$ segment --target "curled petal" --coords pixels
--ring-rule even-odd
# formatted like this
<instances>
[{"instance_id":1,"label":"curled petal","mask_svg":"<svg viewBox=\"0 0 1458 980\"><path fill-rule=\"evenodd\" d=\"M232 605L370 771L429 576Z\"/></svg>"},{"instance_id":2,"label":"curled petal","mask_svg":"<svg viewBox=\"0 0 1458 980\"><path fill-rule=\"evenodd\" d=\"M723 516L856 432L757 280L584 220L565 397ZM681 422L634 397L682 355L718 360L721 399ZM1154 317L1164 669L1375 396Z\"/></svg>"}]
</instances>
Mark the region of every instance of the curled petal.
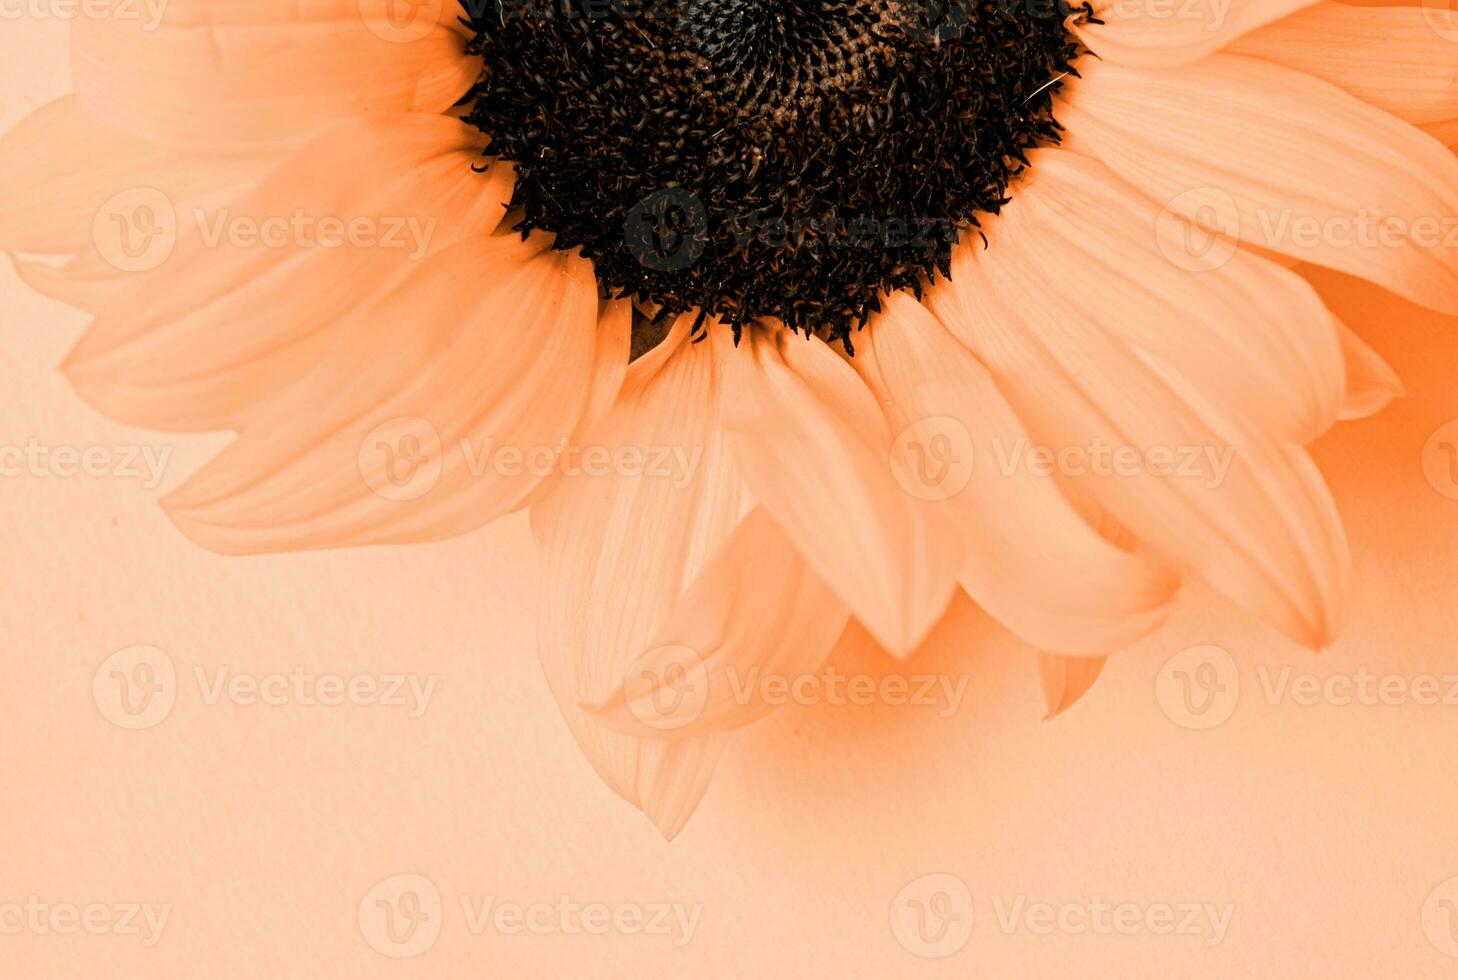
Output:
<instances>
[{"instance_id":1,"label":"curled petal","mask_svg":"<svg viewBox=\"0 0 1458 980\"><path fill-rule=\"evenodd\" d=\"M849 612L800 556L791 542L762 508L757 508L740 524L719 555L680 598L648 649L630 665L624 682L604 704L592 707L593 717L619 730L646 736L671 732L680 735L711 733L741 727L770 714L774 707L753 693L769 677L796 678L819 669L846 626Z\"/></svg>"},{"instance_id":2,"label":"curled petal","mask_svg":"<svg viewBox=\"0 0 1458 980\"><path fill-rule=\"evenodd\" d=\"M744 488L725 449L718 422L719 368L710 345L685 343L691 318L680 321L664 345L630 365L617 402L598 423L579 433L577 444L609 453L667 453L667 467L611 467L602 475L564 474L532 512L542 555L541 599L538 617L539 651L547 679L578 744L601 777L626 800L642 809L667 837L675 835L701 800L724 736L640 737L611 730L581 707L606 702L625 681L630 664L649 650L686 590L713 563L746 511Z\"/></svg>"},{"instance_id":3,"label":"curled petal","mask_svg":"<svg viewBox=\"0 0 1458 980\"><path fill-rule=\"evenodd\" d=\"M1405 395L1406 391L1398 375L1384 359L1347 325L1338 323L1346 366L1346 388L1341 411L1341 419L1348 420L1365 418L1380 412L1394 399Z\"/></svg>"},{"instance_id":4,"label":"curled petal","mask_svg":"<svg viewBox=\"0 0 1458 980\"><path fill-rule=\"evenodd\" d=\"M1044 719L1051 719L1062 714L1079 701L1094 684L1104 668L1107 658L1101 657L1085 658L1060 656L1041 652L1038 657L1040 680L1048 712Z\"/></svg>"}]
</instances>

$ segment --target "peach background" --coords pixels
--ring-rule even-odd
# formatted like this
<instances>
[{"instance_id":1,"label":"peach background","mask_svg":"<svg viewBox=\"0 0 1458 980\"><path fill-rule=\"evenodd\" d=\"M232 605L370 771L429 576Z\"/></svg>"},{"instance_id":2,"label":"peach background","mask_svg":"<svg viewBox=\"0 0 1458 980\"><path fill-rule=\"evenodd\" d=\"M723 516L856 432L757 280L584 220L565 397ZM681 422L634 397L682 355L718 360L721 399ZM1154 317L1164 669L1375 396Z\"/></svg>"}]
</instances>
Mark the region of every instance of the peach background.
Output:
<instances>
[{"instance_id":1,"label":"peach background","mask_svg":"<svg viewBox=\"0 0 1458 980\"><path fill-rule=\"evenodd\" d=\"M0 478L0 637L8 670L0 691L0 902L171 904L161 941L147 949L139 936L0 933L0 975L28 978L599 976L655 975L1368 977L1450 977L1458 965L1438 948L1450 923L1429 893L1458 873L1458 706L1270 704L1257 671L1458 673L1458 505L1424 479L1423 444L1458 411L1456 325L1320 276L1340 312L1397 366L1414 394L1377 419L1342 427L1317 449L1347 518L1358 568L1352 623L1340 646L1318 657L1298 650L1192 587L1174 623L1112 662L1093 694L1064 717L1045 723L1030 652L964 607L958 615L977 641L935 642L905 670L969 676L967 702L948 718L937 707L792 706L737 737L700 812L672 845L596 780L560 722L533 655L531 588L519 569L530 542L519 520L446 545L241 560L206 555L174 532L155 503L223 441L151 435L104 421L72 394L54 369L85 321L1 274L0 445L171 448L163 486L149 491L137 479L33 474ZM430 708L415 720L400 707L206 704L193 672L226 666L246 673L439 674ZM703 906L692 940L680 948L666 935L471 932L459 899ZM1234 907L1225 937L1007 932L993 901L1209 903ZM141 643L164 649L178 670L178 699L167 719L145 731L112 725L93 698L92 678L109 654ZM1238 663L1241 697L1230 720L1206 732L1173 724L1154 691L1167 659L1198 644L1219 644ZM972 893L972 934L952 956L925 960L897 941L890 920L901 888L933 873L957 875ZM439 938L417 958L391 959L370 948L360 904L382 879L423 874L442 896ZM0 128L66 89L64 23L6 27L0 40ZM839 668L885 674L893 664L844 652Z\"/></svg>"}]
</instances>

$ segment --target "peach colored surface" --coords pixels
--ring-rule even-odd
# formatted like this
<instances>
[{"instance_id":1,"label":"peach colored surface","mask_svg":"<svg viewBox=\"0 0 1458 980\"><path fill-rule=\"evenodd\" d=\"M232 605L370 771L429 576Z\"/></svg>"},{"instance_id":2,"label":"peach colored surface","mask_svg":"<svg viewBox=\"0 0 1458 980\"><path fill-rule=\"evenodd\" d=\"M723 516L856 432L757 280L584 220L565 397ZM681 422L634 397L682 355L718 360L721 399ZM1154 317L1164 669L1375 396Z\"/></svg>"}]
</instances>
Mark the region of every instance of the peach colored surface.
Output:
<instances>
[{"instance_id":1,"label":"peach colored surface","mask_svg":"<svg viewBox=\"0 0 1458 980\"><path fill-rule=\"evenodd\" d=\"M673 844L596 780L558 715L533 650L529 535L519 519L444 545L236 560L207 554L176 533L156 504L225 439L163 436L115 426L84 405L55 370L85 319L26 291L7 269L0 276L5 356L0 362L1 639L9 672L0 690L0 976L23 978L722 976L1442 977L1458 971L1458 648L1458 449L1458 324L1313 272L1335 310L1393 363L1412 394L1372 420L1341 426L1315 449L1347 521L1356 562L1352 623L1338 647L1318 657L1299 650L1191 584L1172 623L1111 661L1092 696L1046 724L1030 651L964 605L957 647L934 639L904 667L844 645L830 666L844 673L933 675L928 705L793 704L737 737L700 812ZM64 22L7 26L0 40L0 130L66 90Z\"/></svg>"}]
</instances>

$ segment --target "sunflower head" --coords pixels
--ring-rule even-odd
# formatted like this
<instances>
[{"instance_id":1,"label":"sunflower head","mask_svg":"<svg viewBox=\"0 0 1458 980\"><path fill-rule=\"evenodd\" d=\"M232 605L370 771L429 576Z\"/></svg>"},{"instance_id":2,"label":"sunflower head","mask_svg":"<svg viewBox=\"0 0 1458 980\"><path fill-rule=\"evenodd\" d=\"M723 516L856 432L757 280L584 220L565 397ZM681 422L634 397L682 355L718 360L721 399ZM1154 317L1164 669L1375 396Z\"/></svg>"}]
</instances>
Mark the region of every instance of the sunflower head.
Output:
<instances>
[{"instance_id":1,"label":"sunflower head","mask_svg":"<svg viewBox=\"0 0 1458 980\"><path fill-rule=\"evenodd\" d=\"M649 3L545 0L492 0L468 16L484 72L468 97L468 119L489 137L488 153L515 164L517 229L552 231L559 249L577 249L593 261L607 295L628 296L666 316L694 310L739 328L756 319L775 319L796 330L844 338L879 308L879 297L946 272L953 246L981 214L998 212L1029 148L1058 139L1051 98L1078 49L1064 25L1067 11L984 4L943 10L920 0L661 0Z\"/></svg>"}]
</instances>

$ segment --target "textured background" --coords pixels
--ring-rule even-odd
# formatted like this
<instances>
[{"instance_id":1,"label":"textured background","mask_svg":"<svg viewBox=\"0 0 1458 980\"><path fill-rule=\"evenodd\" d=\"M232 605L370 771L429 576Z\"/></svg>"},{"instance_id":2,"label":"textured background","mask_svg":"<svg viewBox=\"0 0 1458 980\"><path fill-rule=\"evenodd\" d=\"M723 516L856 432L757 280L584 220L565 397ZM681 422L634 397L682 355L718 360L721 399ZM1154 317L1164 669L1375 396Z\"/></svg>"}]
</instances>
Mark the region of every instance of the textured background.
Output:
<instances>
[{"instance_id":1,"label":"textured background","mask_svg":"<svg viewBox=\"0 0 1458 980\"><path fill-rule=\"evenodd\" d=\"M40 471L0 476L0 637L5 667L0 704L0 974L30 978L596 976L656 975L1365 977L1454 975L1458 860L1458 705L1302 703L1266 693L1288 667L1294 675L1392 675L1399 701L1421 674L1458 674L1458 499L1440 456L1422 457L1430 435L1458 414L1456 324L1319 275L1337 310L1398 367L1413 394L1376 419L1342 427L1317 447L1351 530L1357 570L1352 622L1342 643L1320 657L1300 651L1191 586L1173 623L1112 662L1093 694L1064 717L1045 723L1030 651L963 608L959 643L935 642L904 670L969 679L959 707L794 705L737 737L700 812L672 845L602 786L576 751L541 680L533 649L528 537L515 520L447 545L238 560L204 554L174 531L155 503L222 443L221 437L160 437L104 421L73 395L55 369L85 321L27 292L0 270L0 446L170 452L160 488L128 474L66 476ZM297 667L315 674L437 676L429 708L413 719L403 706L211 703L199 676L288 674ZM0 29L0 127L66 90L65 23L50 20ZM112 722L108 657L139 644L163 650L175 671L175 704L155 726L134 732ZM147 947L145 935L41 932L14 912L33 898L50 906L170 906L159 941ZM664 903L698 911L692 936L582 932L564 901L630 912ZM1214 643L1236 665L1214 676L1238 695L1195 717L1172 695L1180 651ZM397 899L403 882L425 903L410 945L392 945L374 899ZM467 915L486 901L554 907L516 935ZM1210 905L1231 918L1222 935L1202 912L1188 930L1159 928L1162 905ZM1101 903L1130 903L1130 934L1109 933L1079 913ZM892 664L843 650L838 668L886 674ZM1044 906L1062 915L1047 926L1014 913Z\"/></svg>"}]
</instances>

